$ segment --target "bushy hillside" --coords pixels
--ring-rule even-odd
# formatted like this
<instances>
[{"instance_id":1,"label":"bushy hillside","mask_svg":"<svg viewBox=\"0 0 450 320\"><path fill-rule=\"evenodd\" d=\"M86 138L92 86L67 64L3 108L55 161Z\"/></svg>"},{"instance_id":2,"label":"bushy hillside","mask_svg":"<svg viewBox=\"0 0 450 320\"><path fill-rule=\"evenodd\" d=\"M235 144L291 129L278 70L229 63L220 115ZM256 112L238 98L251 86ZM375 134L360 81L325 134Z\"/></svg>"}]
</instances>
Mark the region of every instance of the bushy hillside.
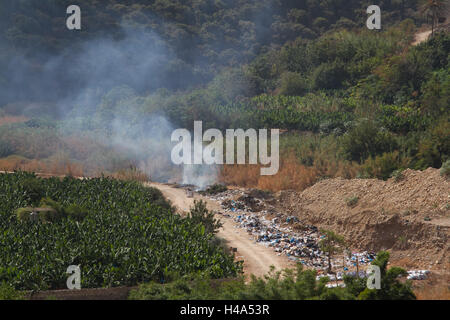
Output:
<instances>
[{"instance_id":1,"label":"bushy hillside","mask_svg":"<svg viewBox=\"0 0 450 320\"><path fill-rule=\"evenodd\" d=\"M398 169L439 167L449 158L449 63L450 41L447 31L438 32L429 41L411 47L420 18L415 1L382 1L383 27L380 31L365 28L367 4L357 1L337 1L331 1L223 2L177 1L79 2L85 12L85 27L78 34L57 28L59 13L66 3L45 1L31 6L23 2L1 5L12 13L3 19L1 45L8 49L0 53L5 75L15 75L3 81L3 105L0 113L20 115L25 118L7 117L0 129L0 166L9 170L19 167L43 171L74 162L80 174L97 174L102 171L113 171L132 165L161 180L172 178L178 173L169 165L170 133L177 127L192 129L195 120L203 120L203 128L277 128L286 130L281 139L281 167L275 183L253 177L252 168L224 168L221 179L225 182L268 188L302 188L324 177L374 177L386 179ZM307 182L296 183L293 172L307 172ZM22 123L8 123L7 119L23 119Z\"/></svg>"},{"instance_id":2,"label":"bushy hillside","mask_svg":"<svg viewBox=\"0 0 450 320\"><path fill-rule=\"evenodd\" d=\"M67 0L61 1L44 0L40 1L0 1L0 66L3 71L0 77L0 82L5 90L0 97L0 104L17 100L52 100L71 97L85 85L86 74L96 73L92 68L99 68L98 63L105 63L121 75L110 80L114 72L97 74L103 79L94 86L109 89L115 85L130 85L140 93L160 88L177 89L186 89L208 81L223 67L240 65L249 62L262 52L298 38L313 39L330 30L344 27L351 28L363 28L367 16L366 9L372 2L351 0L315 1L228 0L222 1L187 0L140 0L120 1L116 0L98 1L79 0L75 2ZM383 22L385 26L403 18L413 16L417 1L402 1L387 0L378 2L384 9ZM66 9L71 4L78 4L82 10L82 31L71 32L65 27ZM83 52L89 51L92 44L96 48L86 57ZM149 79L157 73L159 79ZM98 61L99 55L105 56Z\"/></svg>"}]
</instances>

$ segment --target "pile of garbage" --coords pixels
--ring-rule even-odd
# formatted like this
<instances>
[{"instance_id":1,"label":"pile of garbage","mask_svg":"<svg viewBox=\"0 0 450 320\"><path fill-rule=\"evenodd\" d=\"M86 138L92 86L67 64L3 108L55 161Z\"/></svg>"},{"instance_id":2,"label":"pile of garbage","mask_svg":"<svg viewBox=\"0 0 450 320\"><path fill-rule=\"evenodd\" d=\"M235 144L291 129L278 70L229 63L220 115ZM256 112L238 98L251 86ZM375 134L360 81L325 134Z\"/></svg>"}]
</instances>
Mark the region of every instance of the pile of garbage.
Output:
<instances>
[{"instance_id":1,"label":"pile of garbage","mask_svg":"<svg viewBox=\"0 0 450 320\"><path fill-rule=\"evenodd\" d=\"M430 272L429 270L411 270L406 272L408 272L407 280L425 280L429 276Z\"/></svg>"},{"instance_id":2,"label":"pile of garbage","mask_svg":"<svg viewBox=\"0 0 450 320\"><path fill-rule=\"evenodd\" d=\"M345 284L343 283L328 283L324 285L328 288L344 287L345 287Z\"/></svg>"},{"instance_id":3,"label":"pile of garbage","mask_svg":"<svg viewBox=\"0 0 450 320\"><path fill-rule=\"evenodd\" d=\"M317 280L327 275L331 282L326 285L332 287L343 286L342 282L344 275L363 278L367 277L365 269L376 257L376 253L367 251L361 252L346 252L334 256L331 260L332 270L344 270L331 274L327 274L328 264L328 256L320 250L320 240L325 237L319 233L318 227L304 223L295 216L288 216L276 211L270 203L270 195L256 190L244 191L235 189L222 192L214 195L210 195L210 199L220 202L223 216L234 220L239 228L245 229L256 242L271 248L280 255L284 254L291 260L299 262L308 267L318 271ZM428 278L430 270L409 270L407 280L423 280Z\"/></svg>"},{"instance_id":4,"label":"pile of garbage","mask_svg":"<svg viewBox=\"0 0 450 320\"><path fill-rule=\"evenodd\" d=\"M237 227L243 228L253 237L255 241L263 245L270 247L280 255L283 254L293 261L299 262L308 267L316 269L320 273L325 271L328 267L328 257L320 248L319 241L325 237L319 233L318 227L302 223L296 216L287 216L274 211L274 208L261 199L253 197L251 193L246 193L241 190L227 190L227 191L211 196L210 199L219 201L224 212L223 216L231 218L237 223ZM346 271L367 265L375 258L375 254L371 252L354 253L333 257L331 260L331 266L340 268ZM342 279L342 275L337 277ZM296 226L295 230L291 227Z\"/></svg>"},{"instance_id":5,"label":"pile of garbage","mask_svg":"<svg viewBox=\"0 0 450 320\"><path fill-rule=\"evenodd\" d=\"M356 252L352 252L351 257L348 259L351 265L353 266L370 264L376 258L376 254L373 252L371 252L365 251L360 253Z\"/></svg>"},{"instance_id":6,"label":"pile of garbage","mask_svg":"<svg viewBox=\"0 0 450 320\"><path fill-rule=\"evenodd\" d=\"M241 202L229 199L228 200L224 200L222 203L222 207L227 209L233 212L241 211L245 209L245 205Z\"/></svg>"}]
</instances>

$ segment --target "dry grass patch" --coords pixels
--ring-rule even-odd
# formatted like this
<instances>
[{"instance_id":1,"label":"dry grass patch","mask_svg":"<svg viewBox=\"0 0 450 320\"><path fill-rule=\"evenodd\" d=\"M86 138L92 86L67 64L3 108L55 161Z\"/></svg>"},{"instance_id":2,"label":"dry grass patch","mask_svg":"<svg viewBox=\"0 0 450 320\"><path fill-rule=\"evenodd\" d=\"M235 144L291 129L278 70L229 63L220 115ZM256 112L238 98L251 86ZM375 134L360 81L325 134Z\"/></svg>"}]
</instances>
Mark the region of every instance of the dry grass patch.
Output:
<instances>
[{"instance_id":1,"label":"dry grass patch","mask_svg":"<svg viewBox=\"0 0 450 320\"><path fill-rule=\"evenodd\" d=\"M3 116L1 117L0 118L0 126L6 124L17 123L24 122L29 120L30 119L24 116Z\"/></svg>"},{"instance_id":2,"label":"dry grass patch","mask_svg":"<svg viewBox=\"0 0 450 320\"><path fill-rule=\"evenodd\" d=\"M289 155L288 157L281 159L280 167L278 173L272 176L261 176L260 171L261 165L224 165L220 173L220 180L226 184L271 191L275 192L289 189L301 191L315 183L318 176L318 172L315 168L303 166L294 155Z\"/></svg>"},{"instance_id":3,"label":"dry grass patch","mask_svg":"<svg viewBox=\"0 0 450 320\"><path fill-rule=\"evenodd\" d=\"M131 166L130 168L118 170L112 174L108 175L116 179L128 181L148 182L150 181L150 177L144 172L135 167Z\"/></svg>"},{"instance_id":4,"label":"dry grass patch","mask_svg":"<svg viewBox=\"0 0 450 320\"><path fill-rule=\"evenodd\" d=\"M29 159L19 156L15 155L0 159L0 171L7 171L11 172L17 170L40 173L44 173L57 175L61 175L74 176L79 177L84 175L84 169L82 164L72 162L66 159L57 159L57 158L42 160L33 159Z\"/></svg>"}]
</instances>

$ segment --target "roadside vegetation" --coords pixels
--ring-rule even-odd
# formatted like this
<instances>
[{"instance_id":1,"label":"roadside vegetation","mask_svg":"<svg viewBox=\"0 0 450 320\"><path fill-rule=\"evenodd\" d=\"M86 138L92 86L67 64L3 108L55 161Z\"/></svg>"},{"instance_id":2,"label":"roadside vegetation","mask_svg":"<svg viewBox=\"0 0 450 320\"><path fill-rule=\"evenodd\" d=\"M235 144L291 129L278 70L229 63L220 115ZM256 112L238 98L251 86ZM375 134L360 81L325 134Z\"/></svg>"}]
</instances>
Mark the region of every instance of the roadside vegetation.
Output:
<instances>
[{"instance_id":1,"label":"roadside vegetation","mask_svg":"<svg viewBox=\"0 0 450 320\"><path fill-rule=\"evenodd\" d=\"M1 282L0 285L0 300L21 300L25 299L25 295L21 292L17 290L15 290L13 286L12 286L6 282Z\"/></svg>"},{"instance_id":2,"label":"roadside vegetation","mask_svg":"<svg viewBox=\"0 0 450 320\"><path fill-rule=\"evenodd\" d=\"M380 251L372 264L379 266L381 271L381 289L368 289L366 285L367 278L357 278L349 276L345 276L341 286L329 288L327 284L331 283L327 276L316 280L317 273L313 270L305 270L302 265L298 264L296 269L277 270L273 269L266 275L260 278L253 276L247 282L242 276L225 279L213 279L209 273L200 272L183 275L176 272L167 272L163 280L147 282L130 292L128 299L133 300L415 300L416 296L411 288L411 282L403 279L406 273L403 269L395 267L387 269L387 265L389 258L389 253ZM27 298L26 293L16 290L10 285L4 282L0 286L0 300L22 300Z\"/></svg>"},{"instance_id":3,"label":"roadside vegetation","mask_svg":"<svg viewBox=\"0 0 450 320\"><path fill-rule=\"evenodd\" d=\"M203 274L183 276L173 275L169 281L163 284L155 282L140 285L139 289L133 290L130 294L129 299L140 300L275 300L412 300L416 298L411 289L411 283L398 279L406 274L405 270L395 267L387 269L387 263L389 259L389 252L380 252L372 264L379 266L381 271L381 290L370 289L366 287L367 278L353 278L347 275L344 279L345 287L327 288L326 284L330 282L328 276L316 280L316 270L304 270L301 264L294 270L272 271L264 277L260 278L253 277L247 284L243 278L219 280L214 280Z\"/></svg>"}]
</instances>

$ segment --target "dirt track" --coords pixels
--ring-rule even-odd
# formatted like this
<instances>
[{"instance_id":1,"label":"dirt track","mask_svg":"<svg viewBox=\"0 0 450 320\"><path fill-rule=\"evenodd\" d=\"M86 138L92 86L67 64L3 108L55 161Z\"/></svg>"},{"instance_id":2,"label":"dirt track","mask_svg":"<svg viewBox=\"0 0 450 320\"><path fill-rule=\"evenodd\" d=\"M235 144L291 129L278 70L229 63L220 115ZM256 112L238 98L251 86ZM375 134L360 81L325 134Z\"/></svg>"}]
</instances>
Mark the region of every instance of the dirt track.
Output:
<instances>
[{"instance_id":1,"label":"dirt track","mask_svg":"<svg viewBox=\"0 0 450 320\"><path fill-rule=\"evenodd\" d=\"M228 219L218 216L223 224L218 236L227 240L230 247L237 248L237 258L244 261L244 274L248 276L253 273L256 276L262 276L268 273L272 264L278 270L289 267L293 267L294 263L289 260L286 256L279 256L271 249L263 246L250 239L249 235L242 229L236 228L234 222ZM205 198L197 194L194 195L194 198L188 198L184 189L175 187L168 185L156 183L150 183L148 185L159 189L178 209L180 213L188 211L193 204L194 200L203 200L207 202L208 209L216 211L220 210L220 205L216 202Z\"/></svg>"},{"instance_id":2,"label":"dirt track","mask_svg":"<svg viewBox=\"0 0 450 320\"><path fill-rule=\"evenodd\" d=\"M417 33L415 36L415 41L411 44L413 45L417 45L427 40L431 34L432 31L430 30L425 30L427 31Z\"/></svg>"}]
</instances>

